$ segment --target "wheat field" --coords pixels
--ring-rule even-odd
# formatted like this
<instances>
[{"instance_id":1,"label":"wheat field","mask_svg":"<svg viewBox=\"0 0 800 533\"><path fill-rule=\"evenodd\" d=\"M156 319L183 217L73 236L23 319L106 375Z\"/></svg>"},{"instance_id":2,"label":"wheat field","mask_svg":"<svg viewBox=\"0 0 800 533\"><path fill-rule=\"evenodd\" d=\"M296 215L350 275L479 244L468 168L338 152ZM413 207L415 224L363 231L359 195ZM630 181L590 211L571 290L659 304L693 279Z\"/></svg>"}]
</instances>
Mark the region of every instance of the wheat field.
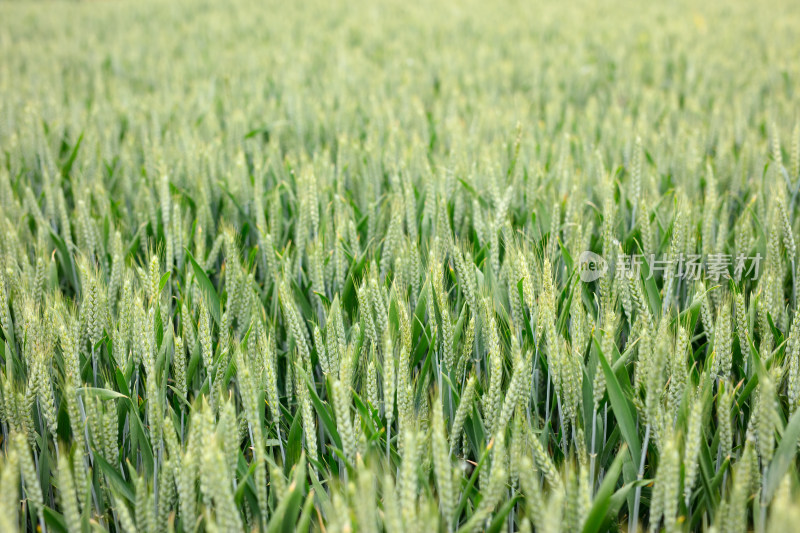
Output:
<instances>
[{"instance_id":1,"label":"wheat field","mask_svg":"<svg viewBox=\"0 0 800 533\"><path fill-rule=\"evenodd\" d=\"M800 236L800 4L793 2L578 2L311 1L297 5L247 0L158 2L0 2L0 531L60 532L418 532L793 531L800 521L800 294L796 239Z\"/></svg>"}]
</instances>

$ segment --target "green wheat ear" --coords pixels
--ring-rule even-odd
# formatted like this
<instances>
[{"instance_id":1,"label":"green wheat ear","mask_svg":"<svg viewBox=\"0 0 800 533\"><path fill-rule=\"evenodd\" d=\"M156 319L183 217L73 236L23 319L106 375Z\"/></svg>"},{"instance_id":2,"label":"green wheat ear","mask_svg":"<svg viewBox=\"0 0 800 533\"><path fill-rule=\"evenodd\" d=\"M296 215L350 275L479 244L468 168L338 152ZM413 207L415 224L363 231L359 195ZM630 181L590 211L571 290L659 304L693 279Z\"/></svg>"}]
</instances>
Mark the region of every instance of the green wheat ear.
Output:
<instances>
[{"instance_id":1,"label":"green wheat ear","mask_svg":"<svg viewBox=\"0 0 800 533\"><path fill-rule=\"evenodd\" d=\"M800 322L798 310L797 219L800 206L800 133L796 97L799 12L785 0L767 9L741 0L688 7L686 2L653 3L632 9L623 3L515 5L512 15L474 2L458 11L442 2L328 3L311 0L312 18L288 4L259 10L252 0L234 0L234 5L177 3L159 11L147 3L104 6L10 3L0 11L0 174L0 531L436 531L655 531L763 533L791 529L800 515L797 445L800 428ZM608 269L593 281L580 276L587 252L601 257Z\"/></svg>"}]
</instances>

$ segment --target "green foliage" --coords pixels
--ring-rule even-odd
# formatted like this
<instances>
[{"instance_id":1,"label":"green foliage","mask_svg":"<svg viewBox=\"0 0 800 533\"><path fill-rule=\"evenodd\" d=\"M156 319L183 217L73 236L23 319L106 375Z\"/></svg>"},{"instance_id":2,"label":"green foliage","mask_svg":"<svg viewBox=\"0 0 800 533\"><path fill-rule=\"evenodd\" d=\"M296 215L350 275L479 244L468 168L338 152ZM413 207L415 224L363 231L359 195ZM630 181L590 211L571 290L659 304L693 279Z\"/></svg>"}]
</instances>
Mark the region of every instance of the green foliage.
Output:
<instances>
[{"instance_id":1,"label":"green foliage","mask_svg":"<svg viewBox=\"0 0 800 533\"><path fill-rule=\"evenodd\" d=\"M800 10L783 0L766 10L756 3L573 4L364 2L263 5L248 1L159 4L143 3L3 3L0 7L0 464L0 531L580 531L786 531L800 521L797 444L800 437L800 331L797 252L800 134L797 105ZM605 258L607 271L587 272L585 251ZM631 254L641 254L639 271L627 276L619 266ZM697 279L684 275L693 255L704 265ZM758 256L758 271L738 270L738 259Z\"/></svg>"}]
</instances>

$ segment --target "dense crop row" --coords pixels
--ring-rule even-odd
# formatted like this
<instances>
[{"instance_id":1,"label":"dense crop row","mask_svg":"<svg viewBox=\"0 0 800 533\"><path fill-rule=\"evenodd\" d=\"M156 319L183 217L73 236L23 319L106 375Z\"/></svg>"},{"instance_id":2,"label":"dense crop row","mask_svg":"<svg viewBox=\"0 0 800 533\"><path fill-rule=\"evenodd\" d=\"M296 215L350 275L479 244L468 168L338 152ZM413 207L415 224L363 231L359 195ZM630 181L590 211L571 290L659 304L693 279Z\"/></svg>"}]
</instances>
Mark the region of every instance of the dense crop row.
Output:
<instances>
[{"instance_id":1,"label":"dense crop row","mask_svg":"<svg viewBox=\"0 0 800 533\"><path fill-rule=\"evenodd\" d=\"M800 439L800 326L797 249L800 160L798 7L781 1L767 9L744 2L651 6L510 4L496 10L472 1L457 7L394 1L335 7L319 0L305 7L205 3L0 4L0 530L87 531L575 531L790 531L800 519L797 446Z\"/></svg>"}]
</instances>

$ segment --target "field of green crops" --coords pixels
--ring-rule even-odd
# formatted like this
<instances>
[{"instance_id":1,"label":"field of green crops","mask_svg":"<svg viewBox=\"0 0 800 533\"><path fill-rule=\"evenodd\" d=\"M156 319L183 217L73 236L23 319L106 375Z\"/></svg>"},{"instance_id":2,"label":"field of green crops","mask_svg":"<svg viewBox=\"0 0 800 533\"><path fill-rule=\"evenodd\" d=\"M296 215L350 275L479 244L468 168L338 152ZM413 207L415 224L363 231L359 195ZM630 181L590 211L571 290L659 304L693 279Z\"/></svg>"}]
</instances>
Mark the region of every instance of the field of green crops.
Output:
<instances>
[{"instance_id":1,"label":"field of green crops","mask_svg":"<svg viewBox=\"0 0 800 533\"><path fill-rule=\"evenodd\" d=\"M566 532L643 531L787 532L800 525L800 257L800 3L793 1L538 2L349 1L284 2L131 2L0 2L0 531L79 532Z\"/></svg>"}]
</instances>

